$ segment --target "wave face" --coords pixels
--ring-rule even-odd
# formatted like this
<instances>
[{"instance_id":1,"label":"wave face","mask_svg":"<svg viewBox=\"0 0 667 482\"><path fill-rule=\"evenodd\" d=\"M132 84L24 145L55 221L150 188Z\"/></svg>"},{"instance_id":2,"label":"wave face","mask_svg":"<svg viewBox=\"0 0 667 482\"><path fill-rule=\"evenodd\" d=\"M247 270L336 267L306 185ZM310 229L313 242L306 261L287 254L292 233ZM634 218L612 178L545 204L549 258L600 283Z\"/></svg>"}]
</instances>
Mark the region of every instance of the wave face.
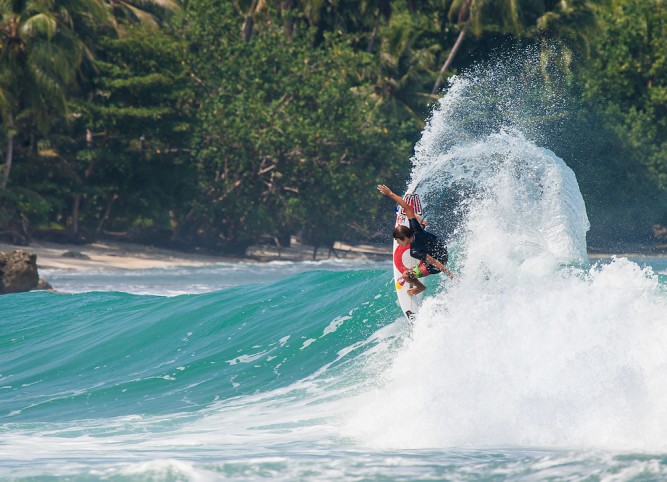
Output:
<instances>
[{"instance_id":1,"label":"wave face","mask_svg":"<svg viewBox=\"0 0 667 482\"><path fill-rule=\"evenodd\" d=\"M574 174L557 154L541 146L541 119L559 114L560 100L538 57L516 61L503 61L455 78L431 117L416 148L409 188L421 194L431 228L448 240L456 283L437 276L426 277L427 295L416 322L408 325L396 304L390 263L344 265L292 263L263 266L239 264L160 271L50 274L51 282L61 279L74 294L32 293L2 296L0 306L0 479L23 480L409 480L586 480L664 479L667 475L667 416L667 262L612 258L591 264L586 254L587 213Z\"/></svg>"},{"instance_id":2,"label":"wave face","mask_svg":"<svg viewBox=\"0 0 667 482\"><path fill-rule=\"evenodd\" d=\"M375 271L355 271L343 272L311 271L273 284L249 285L212 293L171 297L141 296L124 293L99 292L64 295L49 293L32 293L11 296L3 308L1 370L0 421L8 423L94 418L103 413L107 418L141 413L154 415L199 410L218 400L270 391L296 383L338 360L339 351L371 335L394 316L384 273Z\"/></svg>"}]
</instances>

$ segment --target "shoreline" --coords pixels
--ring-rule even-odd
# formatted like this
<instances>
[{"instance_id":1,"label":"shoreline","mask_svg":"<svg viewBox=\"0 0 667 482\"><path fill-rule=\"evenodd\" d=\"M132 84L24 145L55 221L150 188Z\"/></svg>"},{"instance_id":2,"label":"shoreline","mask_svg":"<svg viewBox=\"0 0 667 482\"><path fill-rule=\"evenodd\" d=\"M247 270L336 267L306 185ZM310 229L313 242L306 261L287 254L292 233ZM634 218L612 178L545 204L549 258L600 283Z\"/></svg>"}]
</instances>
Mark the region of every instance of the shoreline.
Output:
<instances>
[{"instance_id":1,"label":"shoreline","mask_svg":"<svg viewBox=\"0 0 667 482\"><path fill-rule=\"evenodd\" d=\"M103 241L79 245L75 244L35 241L27 246L20 246L5 242L0 242L0 252L11 252L17 250L23 250L36 255L38 270L95 270L111 268L132 270L186 266L203 266L237 262L260 263L275 261L289 261L360 260L391 260L391 252L389 248L385 249L370 245L353 245L337 242L332 249L322 248L315 250L312 246L302 245L279 249L275 247L258 245L249 247L245 256L232 256L192 253L140 244L117 241Z\"/></svg>"},{"instance_id":2,"label":"shoreline","mask_svg":"<svg viewBox=\"0 0 667 482\"><path fill-rule=\"evenodd\" d=\"M119 241L103 241L81 245L62 243L36 241L27 246L20 246L5 242L0 242L0 252L10 252L16 250L24 250L37 255L37 269L88 270L96 270L110 268L134 270L183 266L202 266L236 262L263 263L274 261L285 261L298 262L303 261L354 260L391 261L391 249L370 245L351 245L339 242L335 243L332 249L322 248L316 251L312 246L298 245L282 249L272 246L255 245L248 248L245 256L232 256L192 253L170 249ZM664 250L647 249L642 252L603 253L594 251L588 253L589 259L596 260L613 257L640 258L667 258L667 254Z\"/></svg>"},{"instance_id":3,"label":"shoreline","mask_svg":"<svg viewBox=\"0 0 667 482\"><path fill-rule=\"evenodd\" d=\"M588 258L591 260L596 260L614 257L623 258L635 259L640 258L667 259L667 253L659 253L647 252L643 253L639 252L606 253L599 253L588 253Z\"/></svg>"}]
</instances>

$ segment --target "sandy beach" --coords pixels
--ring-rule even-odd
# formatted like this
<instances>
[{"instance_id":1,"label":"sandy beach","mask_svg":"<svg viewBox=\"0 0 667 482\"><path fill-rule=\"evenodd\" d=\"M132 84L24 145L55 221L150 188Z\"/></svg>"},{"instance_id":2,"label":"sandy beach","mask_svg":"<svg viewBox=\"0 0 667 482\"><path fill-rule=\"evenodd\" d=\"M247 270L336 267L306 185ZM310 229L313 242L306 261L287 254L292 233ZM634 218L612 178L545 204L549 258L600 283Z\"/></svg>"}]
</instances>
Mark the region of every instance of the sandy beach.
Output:
<instances>
[{"instance_id":1,"label":"sandy beach","mask_svg":"<svg viewBox=\"0 0 667 482\"><path fill-rule=\"evenodd\" d=\"M313 259L313 248L309 246L298 246L279 250L275 247L253 246L248 249L246 257L240 258L190 253L125 242L99 242L81 245L34 241L28 246L19 246L0 241L0 252L9 252L20 249L36 254L38 269L56 269L87 270L109 268L136 269L162 268L178 266L201 266L233 261L242 259L247 262L263 262L275 260L297 261ZM316 252L315 260L331 259L332 257L346 259L389 259L391 250L364 245L354 246L336 242L333 250L321 249Z\"/></svg>"},{"instance_id":2,"label":"sandy beach","mask_svg":"<svg viewBox=\"0 0 667 482\"><path fill-rule=\"evenodd\" d=\"M38 269L47 269L90 270L108 268L137 269L163 268L178 266L201 266L242 260L248 262L266 262L276 260L293 261L337 259L357 259L390 260L391 249L368 245L351 245L339 242L335 243L332 251L322 247L313 259L313 250L311 246L299 245L279 250L275 247L263 246L252 246L248 248L246 257L239 258L183 252L132 243L104 241L80 245L35 241L28 246L20 246L0 241L0 252L9 252L20 249L36 254ZM651 257L664 257L664 253L620 253L615 256L632 258ZM605 253L588 253L592 262L615 255Z\"/></svg>"},{"instance_id":3,"label":"sandy beach","mask_svg":"<svg viewBox=\"0 0 667 482\"><path fill-rule=\"evenodd\" d=\"M156 268L163 268L173 266L200 266L229 260L229 258L186 253L129 243L111 243L103 242L80 245L44 242L36 241L27 246L19 246L0 242L0 252L9 252L20 249L33 253L37 255L37 264L39 269L63 269L82 270L108 268L141 269Z\"/></svg>"}]
</instances>

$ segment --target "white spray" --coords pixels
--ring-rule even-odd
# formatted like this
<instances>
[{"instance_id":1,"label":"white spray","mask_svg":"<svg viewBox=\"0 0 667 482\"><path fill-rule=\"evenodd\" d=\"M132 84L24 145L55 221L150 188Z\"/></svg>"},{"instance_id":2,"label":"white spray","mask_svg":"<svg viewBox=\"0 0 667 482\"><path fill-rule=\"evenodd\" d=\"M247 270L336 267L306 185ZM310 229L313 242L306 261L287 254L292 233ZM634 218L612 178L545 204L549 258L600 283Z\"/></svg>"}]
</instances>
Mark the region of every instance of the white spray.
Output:
<instances>
[{"instance_id":1,"label":"white spray","mask_svg":"<svg viewBox=\"0 0 667 482\"><path fill-rule=\"evenodd\" d=\"M412 333L386 373L384 387L364 396L345 427L365 445L393 448L509 446L580 447L657 450L667 449L667 298L656 274L625 259L589 266L585 238L589 226L584 204L574 174L557 155L526 138L517 122L490 122L471 136L466 105L474 106L480 83L494 84L494 78L456 78L432 117L416 150L411 187L420 189L426 199L434 200L443 189L464 191L466 195L457 207L460 223L450 238L460 278L456 284L442 279L443 287L430 289ZM499 111L509 107L508 95L497 95L506 101Z\"/></svg>"}]
</instances>

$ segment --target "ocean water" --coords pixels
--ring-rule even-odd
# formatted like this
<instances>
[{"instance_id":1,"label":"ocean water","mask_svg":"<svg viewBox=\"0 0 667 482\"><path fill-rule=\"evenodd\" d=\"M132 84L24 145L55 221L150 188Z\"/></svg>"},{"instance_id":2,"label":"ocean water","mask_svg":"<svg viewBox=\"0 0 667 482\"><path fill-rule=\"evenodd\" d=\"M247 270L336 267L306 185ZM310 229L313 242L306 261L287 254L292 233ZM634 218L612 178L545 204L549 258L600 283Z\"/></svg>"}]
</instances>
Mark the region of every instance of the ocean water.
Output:
<instances>
[{"instance_id":1,"label":"ocean water","mask_svg":"<svg viewBox=\"0 0 667 482\"><path fill-rule=\"evenodd\" d=\"M274 480L295 481L522 480L614 481L667 479L667 264L664 259L613 257L590 261L586 254L587 214L575 175L559 155L540 146L535 124L524 120L550 102L518 102L545 90L527 63L518 83L502 64L457 77L432 115L415 150L410 188L421 194L432 229L448 239L456 282L437 276L427 278L427 296L414 325L404 319L396 303L390 262L229 264L161 270L78 272L52 270L42 273L61 293L34 292L0 297L0 479L27 481L157 481ZM489 102L496 107L494 117L470 116L476 108L487 113Z\"/></svg>"}]
</instances>

